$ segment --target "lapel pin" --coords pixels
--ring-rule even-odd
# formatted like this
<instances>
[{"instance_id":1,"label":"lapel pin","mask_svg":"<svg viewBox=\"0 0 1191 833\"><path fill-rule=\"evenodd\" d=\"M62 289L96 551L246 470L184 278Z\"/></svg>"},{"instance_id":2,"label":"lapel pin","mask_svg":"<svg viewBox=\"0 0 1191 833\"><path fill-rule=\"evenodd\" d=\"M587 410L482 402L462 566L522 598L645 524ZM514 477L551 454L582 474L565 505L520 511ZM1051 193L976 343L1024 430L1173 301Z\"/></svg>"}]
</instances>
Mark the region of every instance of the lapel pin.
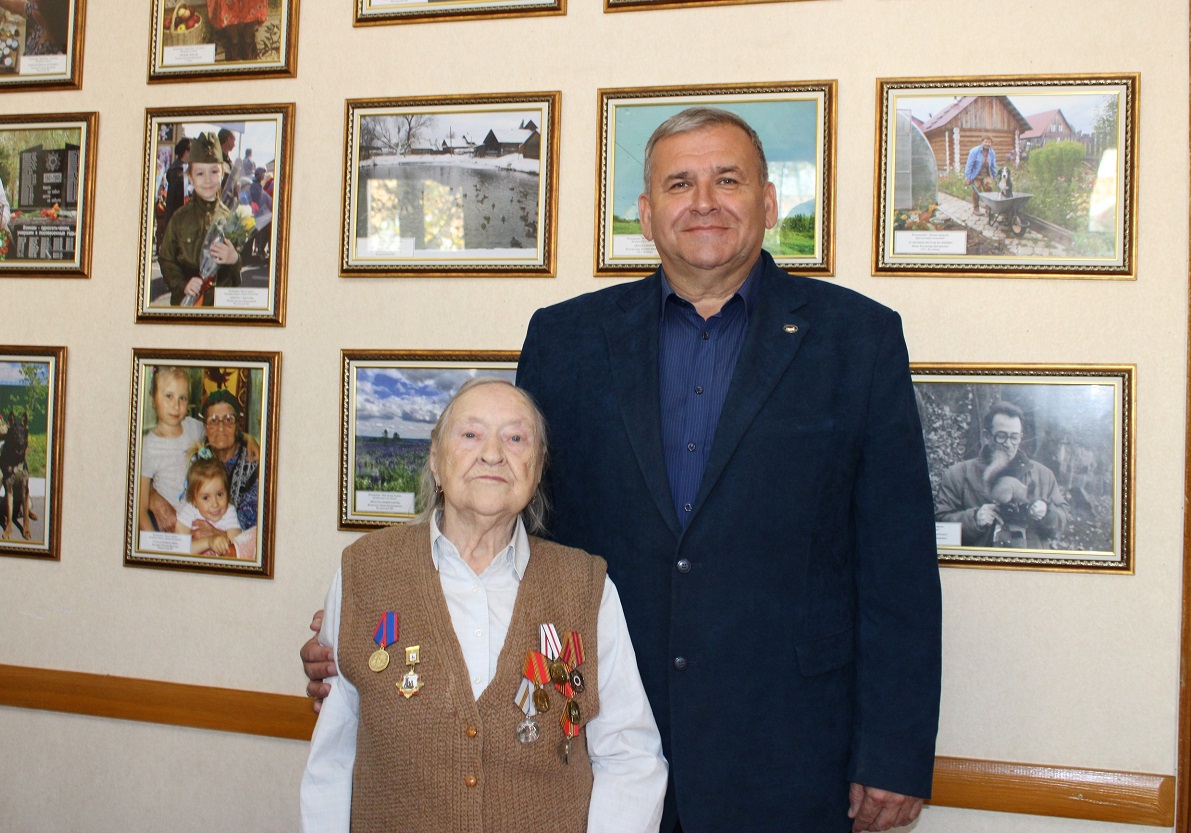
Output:
<instances>
[{"instance_id":1,"label":"lapel pin","mask_svg":"<svg viewBox=\"0 0 1191 833\"><path fill-rule=\"evenodd\" d=\"M788 334L792 334L797 333L799 329L798 325L794 324L785 324L783 327L784 332Z\"/></svg>"}]
</instances>

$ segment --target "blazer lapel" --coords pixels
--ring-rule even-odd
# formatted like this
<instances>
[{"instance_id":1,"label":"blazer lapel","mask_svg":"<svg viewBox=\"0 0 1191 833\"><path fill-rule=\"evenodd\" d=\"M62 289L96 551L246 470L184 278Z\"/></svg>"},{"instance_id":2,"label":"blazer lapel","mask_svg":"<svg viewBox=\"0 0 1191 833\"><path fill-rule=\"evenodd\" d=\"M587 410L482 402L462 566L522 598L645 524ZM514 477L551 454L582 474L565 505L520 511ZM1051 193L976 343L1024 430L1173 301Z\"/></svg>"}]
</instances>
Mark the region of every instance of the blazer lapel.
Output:
<instances>
[{"instance_id":1,"label":"blazer lapel","mask_svg":"<svg viewBox=\"0 0 1191 833\"><path fill-rule=\"evenodd\" d=\"M661 443L660 426L660 400L658 370L660 283L656 272L652 277L641 280L619 301L623 316L610 319L605 324L608 352L616 397L634 453L650 493L660 512L677 538L680 532L678 520L675 516Z\"/></svg>"},{"instance_id":2,"label":"blazer lapel","mask_svg":"<svg viewBox=\"0 0 1191 833\"><path fill-rule=\"evenodd\" d=\"M760 276L762 280L755 308L751 314L748 329L721 415L694 509L696 515L751 424L794 358L811 325L794 312L806 302L798 280L771 263Z\"/></svg>"}]
</instances>

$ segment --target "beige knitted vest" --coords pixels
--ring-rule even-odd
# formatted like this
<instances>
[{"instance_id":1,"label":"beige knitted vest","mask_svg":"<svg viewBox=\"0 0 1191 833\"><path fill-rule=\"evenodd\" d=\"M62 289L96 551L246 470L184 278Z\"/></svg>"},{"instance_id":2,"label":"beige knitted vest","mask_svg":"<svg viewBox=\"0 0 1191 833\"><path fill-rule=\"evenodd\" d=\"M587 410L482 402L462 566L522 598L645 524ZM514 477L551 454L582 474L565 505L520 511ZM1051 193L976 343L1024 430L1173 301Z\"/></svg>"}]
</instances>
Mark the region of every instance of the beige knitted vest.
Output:
<instances>
[{"instance_id":1,"label":"beige knitted vest","mask_svg":"<svg viewBox=\"0 0 1191 833\"><path fill-rule=\"evenodd\" d=\"M352 799L352 831L423 833L503 833L507 831L585 831L593 778L583 732L571 742L570 764L564 765L561 754L563 734L559 721L565 701L550 685L551 710L537 716L542 738L529 745L518 742L514 729L523 716L513 699L522 678L525 651L539 649L538 624L554 623L560 635L569 629L582 633L586 659L582 667L586 690L576 696L584 725L598 713L597 668L597 620L607 567L603 559L531 536L531 557L520 584L510 625L493 680L477 701L432 560L428 524L394 526L366 536L345 550L342 561L343 607L338 639L340 670L361 693ZM389 647L390 665L380 673L371 672L366 662L377 646L372 639L379 617L389 609L398 612L398 641ZM415 667L424 687L408 700L396 688L405 672L405 646L420 645L421 662Z\"/></svg>"}]
</instances>

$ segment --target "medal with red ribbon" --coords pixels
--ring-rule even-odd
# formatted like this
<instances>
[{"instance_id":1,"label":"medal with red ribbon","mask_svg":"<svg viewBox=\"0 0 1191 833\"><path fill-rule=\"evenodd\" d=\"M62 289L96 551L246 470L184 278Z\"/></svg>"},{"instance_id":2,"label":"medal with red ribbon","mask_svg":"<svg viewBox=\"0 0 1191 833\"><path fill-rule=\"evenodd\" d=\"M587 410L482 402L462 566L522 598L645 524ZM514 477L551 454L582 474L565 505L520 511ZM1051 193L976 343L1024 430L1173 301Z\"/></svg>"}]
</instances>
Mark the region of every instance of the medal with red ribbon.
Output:
<instances>
[{"instance_id":1,"label":"medal with red ribbon","mask_svg":"<svg viewBox=\"0 0 1191 833\"><path fill-rule=\"evenodd\" d=\"M533 718L536 714L549 712L550 698L545 686L551 682L566 701L559 719L563 735L561 752L564 763L569 763L572 739L580 734L582 722L581 710L574 697L583 691L584 681L579 669L585 658L582 635L577 631L567 631L561 640L554 625L548 623L539 625L540 651L526 651L523 669L524 677L513 699L525 716L516 726L516 734L520 742L528 744L540 739L540 727Z\"/></svg>"},{"instance_id":2,"label":"medal with red ribbon","mask_svg":"<svg viewBox=\"0 0 1191 833\"><path fill-rule=\"evenodd\" d=\"M549 711L550 704L548 695L544 687L550 680L547 657L540 652L531 650L526 652L523 671L524 677L535 686L532 696L532 702L538 712L545 713Z\"/></svg>"},{"instance_id":3,"label":"medal with red ribbon","mask_svg":"<svg viewBox=\"0 0 1191 833\"><path fill-rule=\"evenodd\" d=\"M379 647L370 657L368 663L370 669L378 673L384 670L388 666L390 658L386 648L398 639L398 614L393 611L387 611L379 618L373 638Z\"/></svg>"}]
</instances>

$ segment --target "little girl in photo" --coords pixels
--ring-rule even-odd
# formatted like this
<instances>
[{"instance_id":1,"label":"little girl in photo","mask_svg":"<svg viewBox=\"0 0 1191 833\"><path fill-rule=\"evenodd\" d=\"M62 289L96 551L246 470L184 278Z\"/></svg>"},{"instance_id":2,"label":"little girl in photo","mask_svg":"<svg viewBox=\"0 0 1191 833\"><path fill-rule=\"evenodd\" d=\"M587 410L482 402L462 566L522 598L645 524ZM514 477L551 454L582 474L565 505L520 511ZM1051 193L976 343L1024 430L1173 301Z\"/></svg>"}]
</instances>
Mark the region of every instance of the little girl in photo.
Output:
<instances>
[{"instance_id":1,"label":"little girl in photo","mask_svg":"<svg viewBox=\"0 0 1191 833\"><path fill-rule=\"evenodd\" d=\"M235 508L229 505L228 495L229 485L226 469L220 461L212 459L200 459L192 465L187 475L186 499L179 508L175 532L181 535L191 535L191 554L200 554L237 557L237 552L233 544L241 532ZM207 523L195 526L200 519Z\"/></svg>"},{"instance_id":2,"label":"little girl in photo","mask_svg":"<svg viewBox=\"0 0 1191 833\"><path fill-rule=\"evenodd\" d=\"M149 396L158 422L142 438L138 520L139 530L173 531L172 526L158 524L149 509L151 492L155 491L177 511L181 504L191 450L205 439L205 429L203 423L189 415L191 378L187 369L179 367L157 367L153 369Z\"/></svg>"}]
</instances>

